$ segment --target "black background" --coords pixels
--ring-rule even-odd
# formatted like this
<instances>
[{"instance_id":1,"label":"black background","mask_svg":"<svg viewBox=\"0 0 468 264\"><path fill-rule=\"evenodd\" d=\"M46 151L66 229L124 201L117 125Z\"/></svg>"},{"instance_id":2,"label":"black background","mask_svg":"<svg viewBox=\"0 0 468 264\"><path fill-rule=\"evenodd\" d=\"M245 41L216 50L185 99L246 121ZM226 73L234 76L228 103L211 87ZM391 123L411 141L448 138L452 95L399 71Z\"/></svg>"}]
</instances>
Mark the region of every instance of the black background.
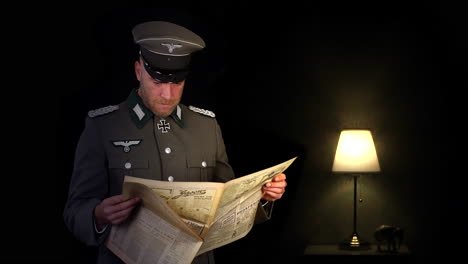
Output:
<instances>
[{"instance_id":1,"label":"black background","mask_svg":"<svg viewBox=\"0 0 468 264\"><path fill-rule=\"evenodd\" d=\"M352 230L348 222L324 235L317 230L327 229L326 218L316 217L314 207L324 188L334 184L328 178L339 132L343 128L369 128L373 130L380 161L388 186L388 200L401 202L389 207L397 220L408 229L408 242L415 256L434 259L442 258L441 249L447 240L442 233L457 237L457 231L450 231L458 221L454 198L448 201L446 186L453 175L448 173L448 147L455 134L449 121L455 115L447 110L454 105L461 87L467 86L457 80L463 70L462 19L457 6L421 2L417 3L315 4L309 7L294 5L242 8L235 5L190 7L183 9L130 7L120 8L65 8L49 17L45 13L23 30L28 33L21 47L6 50L16 63L9 68L20 75L10 83L4 97L9 106L4 110L8 133L6 149L10 151L5 171L3 226L6 230L8 246L0 258L8 261L31 262L90 263L95 252L76 241L66 229L61 216L72 169L74 147L83 128L87 111L122 101L137 83L132 72L137 50L131 39L131 29L136 23L152 19L168 20L186 26L203 37L208 47L193 58L194 69L187 82L183 102L214 111L222 128L231 163L238 175L244 175L270 166L295 156L300 156L287 172L289 185L284 199L277 203L273 220L256 228L245 238L218 250L219 263L237 263L243 258L238 249L260 260L278 261L299 256L308 242L327 243L338 241ZM380 219L362 218L364 233L369 237ZM32 52L39 49L41 57L36 59ZM346 212L333 218L350 218Z\"/></svg>"}]
</instances>

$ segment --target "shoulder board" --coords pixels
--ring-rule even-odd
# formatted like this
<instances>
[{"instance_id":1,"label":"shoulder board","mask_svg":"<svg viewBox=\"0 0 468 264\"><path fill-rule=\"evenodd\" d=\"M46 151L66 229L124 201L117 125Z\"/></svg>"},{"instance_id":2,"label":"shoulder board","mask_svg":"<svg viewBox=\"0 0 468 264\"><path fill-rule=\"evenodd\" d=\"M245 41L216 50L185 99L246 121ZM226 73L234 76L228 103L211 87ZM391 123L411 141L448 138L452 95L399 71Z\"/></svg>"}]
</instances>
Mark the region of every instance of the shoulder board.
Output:
<instances>
[{"instance_id":1,"label":"shoulder board","mask_svg":"<svg viewBox=\"0 0 468 264\"><path fill-rule=\"evenodd\" d=\"M215 118L215 114L211 111L202 109L197 107L191 106L189 106L189 109L194 112L202 114L210 117Z\"/></svg>"},{"instance_id":2,"label":"shoulder board","mask_svg":"<svg viewBox=\"0 0 468 264\"><path fill-rule=\"evenodd\" d=\"M94 110L92 110L88 112L88 116L92 118L103 115L107 114L119 109L119 106L117 105L112 105L104 107Z\"/></svg>"}]
</instances>

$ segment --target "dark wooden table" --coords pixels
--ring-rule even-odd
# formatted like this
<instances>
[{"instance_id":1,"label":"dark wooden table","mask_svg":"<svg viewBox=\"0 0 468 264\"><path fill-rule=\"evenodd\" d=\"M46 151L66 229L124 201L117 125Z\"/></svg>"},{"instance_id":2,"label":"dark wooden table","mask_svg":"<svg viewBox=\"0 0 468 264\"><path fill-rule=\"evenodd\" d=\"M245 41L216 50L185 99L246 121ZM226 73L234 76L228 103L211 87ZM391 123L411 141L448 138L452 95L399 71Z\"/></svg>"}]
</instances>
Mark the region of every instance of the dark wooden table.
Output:
<instances>
[{"instance_id":1,"label":"dark wooden table","mask_svg":"<svg viewBox=\"0 0 468 264\"><path fill-rule=\"evenodd\" d=\"M381 252L377 251L377 245L372 245L367 249L340 249L338 244L323 244L319 245L309 245L305 248L303 256L302 263L377 263L375 264L384 263L411 263L411 255L407 245L401 245L401 246L397 253Z\"/></svg>"}]
</instances>

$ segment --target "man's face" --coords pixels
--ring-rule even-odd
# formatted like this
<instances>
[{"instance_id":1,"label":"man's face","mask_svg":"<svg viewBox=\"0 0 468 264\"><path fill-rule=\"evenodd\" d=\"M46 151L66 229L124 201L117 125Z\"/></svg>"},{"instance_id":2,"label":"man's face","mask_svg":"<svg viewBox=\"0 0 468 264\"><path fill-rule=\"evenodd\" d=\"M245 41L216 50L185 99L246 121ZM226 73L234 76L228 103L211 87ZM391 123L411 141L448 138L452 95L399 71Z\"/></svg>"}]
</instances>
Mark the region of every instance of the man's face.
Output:
<instances>
[{"instance_id":1,"label":"man's face","mask_svg":"<svg viewBox=\"0 0 468 264\"><path fill-rule=\"evenodd\" d=\"M139 96L141 97L145 105L156 115L160 117L166 117L171 114L179 103L181 99L185 82L185 81L178 83L162 83L152 78L146 71L141 60L135 62L135 70L136 76L140 83L138 91Z\"/></svg>"}]
</instances>

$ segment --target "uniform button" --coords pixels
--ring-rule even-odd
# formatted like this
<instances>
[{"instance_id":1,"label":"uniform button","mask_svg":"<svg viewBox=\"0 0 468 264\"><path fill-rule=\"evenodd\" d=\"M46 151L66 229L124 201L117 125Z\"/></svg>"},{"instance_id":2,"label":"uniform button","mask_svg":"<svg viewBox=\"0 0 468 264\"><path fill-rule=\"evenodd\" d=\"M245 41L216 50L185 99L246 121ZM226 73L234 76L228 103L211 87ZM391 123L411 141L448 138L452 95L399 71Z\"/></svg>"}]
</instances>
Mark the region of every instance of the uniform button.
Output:
<instances>
[{"instance_id":1,"label":"uniform button","mask_svg":"<svg viewBox=\"0 0 468 264\"><path fill-rule=\"evenodd\" d=\"M172 150L170 149L172 148L166 147L165 149L165 153L170 154Z\"/></svg>"},{"instance_id":2,"label":"uniform button","mask_svg":"<svg viewBox=\"0 0 468 264\"><path fill-rule=\"evenodd\" d=\"M173 182L174 181L174 177L173 176L169 176L168 179L169 182Z\"/></svg>"},{"instance_id":3,"label":"uniform button","mask_svg":"<svg viewBox=\"0 0 468 264\"><path fill-rule=\"evenodd\" d=\"M132 165L130 162L126 162L124 166L125 166L126 169L131 169Z\"/></svg>"},{"instance_id":4,"label":"uniform button","mask_svg":"<svg viewBox=\"0 0 468 264\"><path fill-rule=\"evenodd\" d=\"M203 166L201 167L206 167L207 165L206 161L202 161L201 165Z\"/></svg>"}]
</instances>

